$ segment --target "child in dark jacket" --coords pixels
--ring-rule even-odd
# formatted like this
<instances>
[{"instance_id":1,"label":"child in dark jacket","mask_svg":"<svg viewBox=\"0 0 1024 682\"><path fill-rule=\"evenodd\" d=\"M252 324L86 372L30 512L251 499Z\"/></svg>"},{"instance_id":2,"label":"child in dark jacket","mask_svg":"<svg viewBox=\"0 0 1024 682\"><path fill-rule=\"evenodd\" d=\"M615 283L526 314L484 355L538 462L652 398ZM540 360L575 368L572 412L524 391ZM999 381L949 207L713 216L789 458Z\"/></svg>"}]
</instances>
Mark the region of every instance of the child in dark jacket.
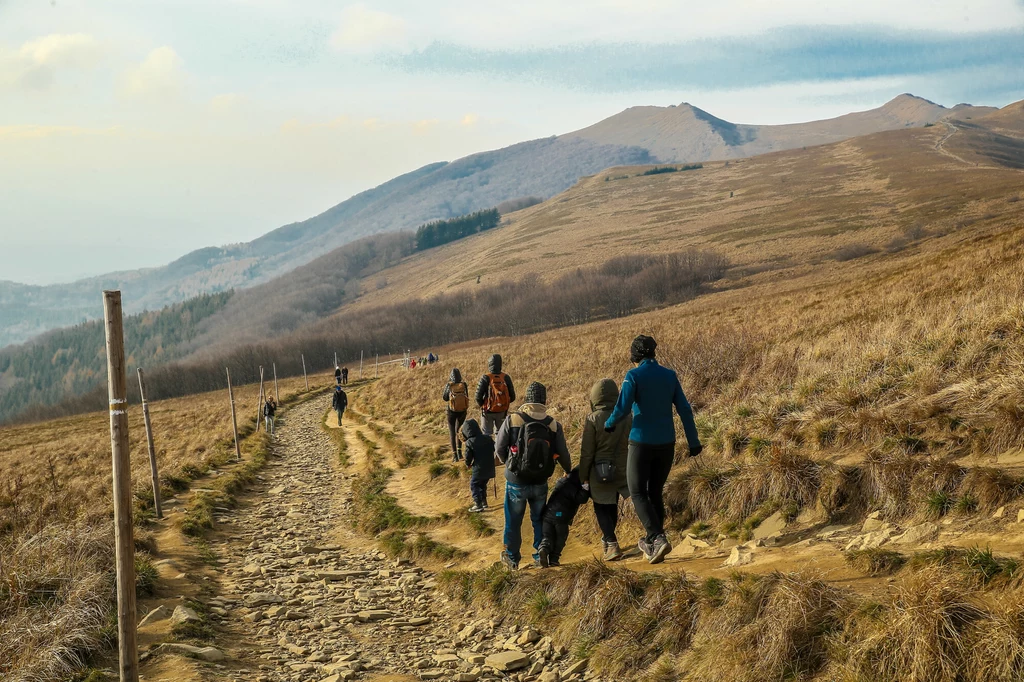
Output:
<instances>
[{"instance_id":1,"label":"child in dark jacket","mask_svg":"<svg viewBox=\"0 0 1024 682\"><path fill-rule=\"evenodd\" d=\"M588 501L590 494L588 489L584 487L579 475L579 468L575 466L569 474L558 481L542 511L543 539L539 548L539 559L541 567L560 566L559 559L568 538L569 529L580 506Z\"/></svg>"},{"instance_id":2,"label":"child in dark jacket","mask_svg":"<svg viewBox=\"0 0 1024 682\"><path fill-rule=\"evenodd\" d=\"M464 442L463 453L466 465L472 470L470 485L471 494L473 498L473 506L469 507L469 512L482 512L488 508L486 495L488 482L495 477L495 444L491 437L483 433L476 419L467 419L460 430L460 437Z\"/></svg>"}]
</instances>

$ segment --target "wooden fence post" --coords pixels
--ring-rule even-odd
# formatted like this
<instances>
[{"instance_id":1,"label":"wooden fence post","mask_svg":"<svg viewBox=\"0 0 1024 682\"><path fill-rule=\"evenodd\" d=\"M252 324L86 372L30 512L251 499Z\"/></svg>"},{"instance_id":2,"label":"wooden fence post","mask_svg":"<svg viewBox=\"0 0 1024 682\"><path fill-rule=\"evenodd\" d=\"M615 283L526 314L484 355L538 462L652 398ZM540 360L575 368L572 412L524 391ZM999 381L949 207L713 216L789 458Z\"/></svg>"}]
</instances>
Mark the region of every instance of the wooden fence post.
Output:
<instances>
[{"instance_id":1,"label":"wooden fence post","mask_svg":"<svg viewBox=\"0 0 1024 682\"><path fill-rule=\"evenodd\" d=\"M336 351L334 353L335 365L337 368L338 364L338 356Z\"/></svg>"},{"instance_id":2,"label":"wooden fence post","mask_svg":"<svg viewBox=\"0 0 1024 682\"><path fill-rule=\"evenodd\" d=\"M236 460L241 461L240 445L239 442L235 404L230 377L230 372L229 368L226 368L228 388L232 422L234 442L236 453Z\"/></svg>"},{"instance_id":3,"label":"wooden fence post","mask_svg":"<svg viewBox=\"0 0 1024 682\"><path fill-rule=\"evenodd\" d=\"M361 349L360 354L360 359L359 378L362 379L363 377L363 352Z\"/></svg>"},{"instance_id":4,"label":"wooden fence post","mask_svg":"<svg viewBox=\"0 0 1024 682\"><path fill-rule=\"evenodd\" d=\"M137 369L145 428L147 439L153 491L155 512L158 519L163 518L160 486L151 421L146 394L143 369L141 367Z\"/></svg>"},{"instance_id":5,"label":"wooden fence post","mask_svg":"<svg viewBox=\"0 0 1024 682\"><path fill-rule=\"evenodd\" d=\"M308 391L309 389L308 380L306 372L306 366L304 360L304 353L301 357L302 361L303 371L305 386L305 390Z\"/></svg>"},{"instance_id":6,"label":"wooden fence post","mask_svg":"<svg viewBox=\"0 0 1024 682\"><path fill-rule=\"evenodd\" d=\"M272 364L273 370L274 381L275 397L276 402L280 403L279 393L278 388L278 382L276 372L276 362Z\"/></svg>"},{"instance_id":7,"label":"wooden fence post","mask_svg":"<svg viewBox=\"0 0 1024 682\"><path fill-rule=\"evenodd\" d=\"M375 378L378 378L379 362L379 354L377 354L375 360Z\"/></svg>"},{"instance_id":8,"label":"wooden fence post","mask_svg":"<svg viewBox=\"0 0 1024 682\"><path fill-rule=\"evenodd\" d=\"M256 430L258 431L260 427L260 422L262 415L262 408L264 397L264 368L260 365L260 382L258 399L257 403Z\"/></svg>"},{"instance_id":9,"label":"wooden fence post","mask_svg":"<svg viewBox=\"0 0 1024 682\"><path fill-rule=\"evenodd\" d=\"M132 497L127 408L127 381L125 364L121 291L103 291L108 381L108 393L113 475L113 497L115 524L115 552L118 628L119 669L121 682L138 682L137 624L132 507Z\"/></svg>"}]
</instances>

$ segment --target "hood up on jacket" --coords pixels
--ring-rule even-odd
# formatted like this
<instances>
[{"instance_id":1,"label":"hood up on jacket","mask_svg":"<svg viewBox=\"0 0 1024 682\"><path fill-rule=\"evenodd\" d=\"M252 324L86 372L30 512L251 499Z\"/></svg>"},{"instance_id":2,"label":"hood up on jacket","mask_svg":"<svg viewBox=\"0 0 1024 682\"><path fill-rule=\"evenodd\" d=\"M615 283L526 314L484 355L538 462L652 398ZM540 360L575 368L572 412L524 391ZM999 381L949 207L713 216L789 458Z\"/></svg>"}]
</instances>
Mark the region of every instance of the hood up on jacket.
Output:
<instances>
[{"instance_id":1,"label":"hood up on jacket","mask_svg":"<svg viewBox=\"0 0 1024 682\"><path fill-rule=\"evenodd\" d=\"M453 368L450 374L449 381L452 383L462 383L462 376L460 370L457 368Z\"/></svg>"},{"instance_id":2,"label":"hood up on jacket","mask_svg":"<svg viewBox=\"0 0 1024 682\"><path fill-rule=\"evenodd\" d=\"M590 396L591 409L594 411L603 410L612 410L617 402L619 394L619 390L614 380L606 378L596 382L591 389Z\"/></svg>"},{"instance_id":3,"label":"hood up on jacket","mask_svg":"<svg viewBox=\"0 0 1024 682\"><path fill-rule=\"evenodd\" d=\"M463 425L461 429L461 433L463 437L467 441L478 436L482 435L482 431L478 423L475 419L468 419Z\"/></svg>"},{"instance_id":4,"label":"hood up on jacket","mask_svg":"<svg viewBox=\"0 0 1024 682\"><path fill-rule=\"evenodd\" d=\"M488 361L487 365L488 367L488 372L492 374L502 373L502 358L500 354L493 354Z\"/></svg>"}]
</instances>

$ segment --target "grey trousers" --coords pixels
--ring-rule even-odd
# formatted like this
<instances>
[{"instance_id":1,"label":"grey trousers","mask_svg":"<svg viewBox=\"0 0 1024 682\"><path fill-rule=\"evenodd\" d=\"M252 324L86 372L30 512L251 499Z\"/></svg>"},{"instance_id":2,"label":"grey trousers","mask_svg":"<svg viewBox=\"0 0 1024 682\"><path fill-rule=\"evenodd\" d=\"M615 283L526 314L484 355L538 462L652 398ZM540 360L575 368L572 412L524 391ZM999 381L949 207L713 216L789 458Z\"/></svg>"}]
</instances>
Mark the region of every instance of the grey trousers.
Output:
<instances>
[{"instance_id":1,"label":"grey trousers","mask_svg":"<svg viewBox=\"0 0 1024 682\"><path fill-rule=\"evenodd\" d=\"M490 413L486 411L482 412L481 429L484 434L493 437L507 417L507 412L501 413Z\"/></svg>"}]
</instances>

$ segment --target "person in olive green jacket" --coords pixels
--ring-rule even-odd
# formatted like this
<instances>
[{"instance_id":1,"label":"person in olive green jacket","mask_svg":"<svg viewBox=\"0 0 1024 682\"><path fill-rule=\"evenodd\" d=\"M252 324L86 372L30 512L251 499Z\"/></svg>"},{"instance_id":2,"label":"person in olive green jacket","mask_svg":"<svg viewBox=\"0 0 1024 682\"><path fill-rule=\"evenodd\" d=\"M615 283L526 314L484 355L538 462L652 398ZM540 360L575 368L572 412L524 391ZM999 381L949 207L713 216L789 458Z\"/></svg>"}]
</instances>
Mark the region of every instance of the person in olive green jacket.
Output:
<instances>
[{"instance_id":1,"label":"person in olive green jacket","mask_svg":"<svg viewBox=\"0 0 1024 682\"><path fill-rule=\"evenodd\" d=\"M596 517L602 532L602 543L605 561L615 561L623 556L615 534L618 518L618 497L630 498L627 482L627 467L628 435L631 427L632 415L625 417L625 426L609 433L604 428L605 423L614 408L619 395L619 390L614 380L605 378L595 383L591 390L590 399L592 412L587 418L584 425L579 466L580 477L589 487Z\"/></svg>"}]
</instances>

